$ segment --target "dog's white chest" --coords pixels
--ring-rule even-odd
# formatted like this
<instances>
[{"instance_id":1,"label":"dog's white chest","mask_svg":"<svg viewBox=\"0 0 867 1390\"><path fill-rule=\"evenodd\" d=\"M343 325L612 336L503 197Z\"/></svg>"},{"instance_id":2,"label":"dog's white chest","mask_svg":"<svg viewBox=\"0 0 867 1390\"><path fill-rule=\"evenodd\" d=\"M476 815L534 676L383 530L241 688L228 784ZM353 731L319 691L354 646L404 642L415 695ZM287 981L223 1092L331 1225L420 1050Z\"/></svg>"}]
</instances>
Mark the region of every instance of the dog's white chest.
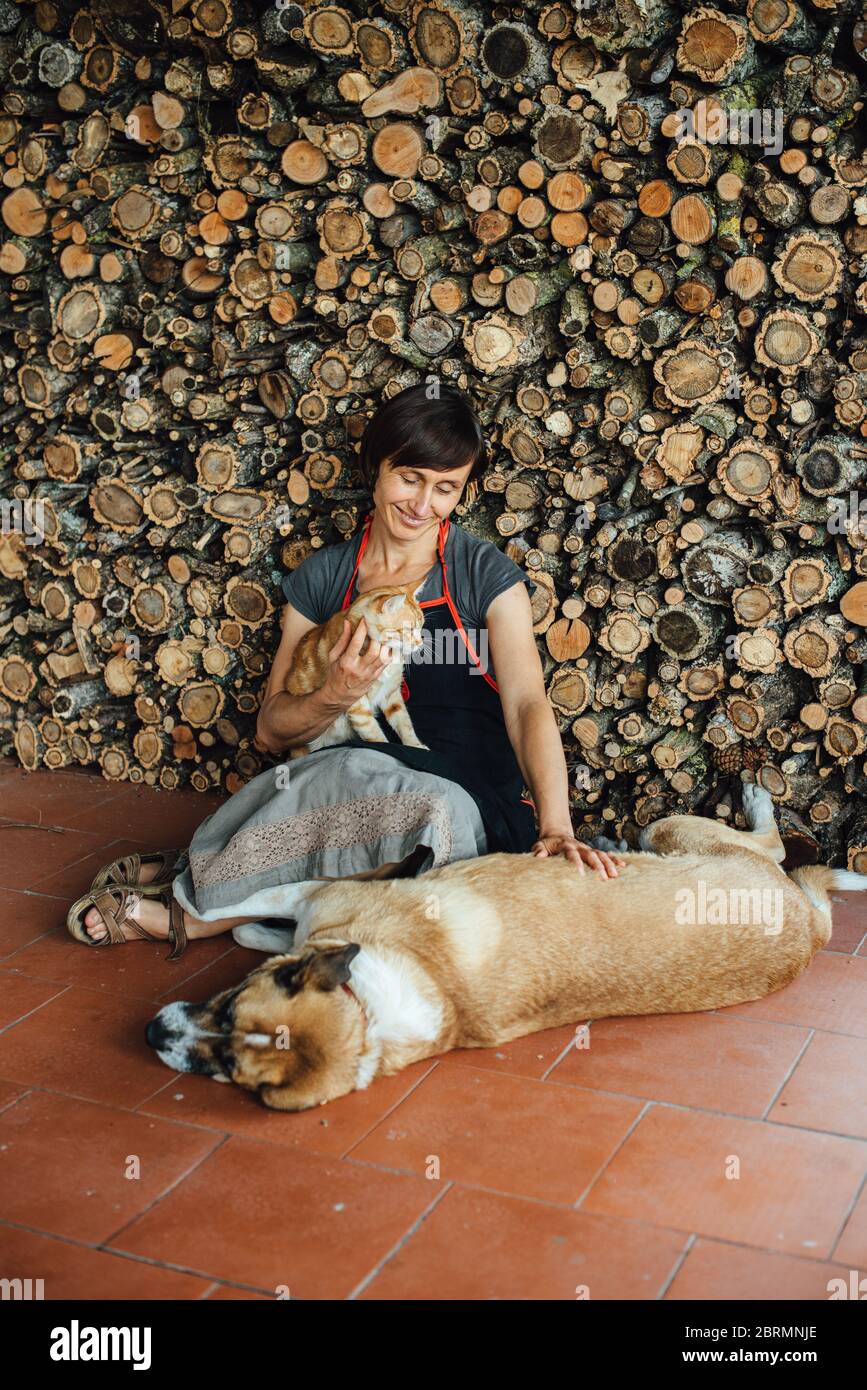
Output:
<instances>
[{"instance_id":1,"label":"dog's white chest","mask_svg":"<svg viewBox=\"0 0 867 1390\"><path fill-rule=\"evenodd\" d=\"M422 992L408 964L396 957L388 957L365 946L353 962L351 969L351 987L364 1007L368 1020L365 1050L359 1060L356 1084L359 1089L366 1087L376 1074L384 1052L391 1047L398 1048L421 1042L435 1042L443 1029L442 1007Z\"/></svg>"}]
</instances>

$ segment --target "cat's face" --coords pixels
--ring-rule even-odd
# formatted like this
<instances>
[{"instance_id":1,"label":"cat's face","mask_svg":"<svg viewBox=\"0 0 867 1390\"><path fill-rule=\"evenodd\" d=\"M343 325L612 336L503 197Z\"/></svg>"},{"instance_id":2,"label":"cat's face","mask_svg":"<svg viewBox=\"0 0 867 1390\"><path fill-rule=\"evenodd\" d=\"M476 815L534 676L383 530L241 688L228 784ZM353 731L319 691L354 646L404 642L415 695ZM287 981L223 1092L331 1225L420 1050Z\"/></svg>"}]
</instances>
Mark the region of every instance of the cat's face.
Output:
<instances>
[{"instance_id":1,"label":"cat's face","mask_svg":"<svg viewBox=\"0 0 867 1390\"><path fill-rule=\"evenodd\" d=\"M391 587L365 593L357 602L360 616L365 617L369 637L381 642L391 652L391 659L402 664L411 658L413 652L420 648L423 642L424 613L419 604L406 590Z\"/></svg>"}]
</instances>

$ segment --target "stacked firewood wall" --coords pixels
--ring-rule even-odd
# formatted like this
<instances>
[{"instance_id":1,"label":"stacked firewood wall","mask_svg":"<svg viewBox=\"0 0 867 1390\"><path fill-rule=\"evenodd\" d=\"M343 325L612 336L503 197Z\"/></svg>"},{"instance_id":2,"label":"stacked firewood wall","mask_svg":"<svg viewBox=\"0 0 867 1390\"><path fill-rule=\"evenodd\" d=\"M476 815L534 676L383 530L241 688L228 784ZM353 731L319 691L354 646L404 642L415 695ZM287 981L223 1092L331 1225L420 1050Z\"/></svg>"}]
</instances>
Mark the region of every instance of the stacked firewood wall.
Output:
<instances>
[{"instance_id":1,"label":"stacked firewood wall","mask_svg":"<svg viewBox=\"0 0 867 1390\"><path fill-rule=\"evenodd\" d=\"M454 383L471 394L491 445L492 468L458 522L500 545L539 582L533 611L550 699L564 735L578 834L625 836L670 810L720 815L739 825L741 775L765 785L798 852L867 870L867 10L850 0L581 0L498 5L472 0L252 4L247 0L0 1L0 403L3 525L0 537L0 750L29 768L97 765L108 779L233 792L270 765L253 744L256 711L279 637L280 577L315 548L353 535L368 506L356 465L360 433L382 398L420 381Z\"/></svg>"}]
</instances>

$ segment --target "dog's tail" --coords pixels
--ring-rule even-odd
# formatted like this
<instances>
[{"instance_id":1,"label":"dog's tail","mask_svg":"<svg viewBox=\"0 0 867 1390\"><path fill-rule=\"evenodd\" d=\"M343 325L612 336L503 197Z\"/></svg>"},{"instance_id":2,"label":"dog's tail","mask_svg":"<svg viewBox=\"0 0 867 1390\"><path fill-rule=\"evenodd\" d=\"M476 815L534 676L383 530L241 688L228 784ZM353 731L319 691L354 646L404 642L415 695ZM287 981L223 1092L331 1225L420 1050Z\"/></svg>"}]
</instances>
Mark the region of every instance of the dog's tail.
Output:
<instances>
[{"instance_id":1,"label":"dog's tail","mask_svg":"<svg viewBox=\"0 0 867 1390\"><path fill-rule=\"evenodd\" d=\"M825 916L827 923L827 933L819 945L825 945L830 938L831 932L831 904L828 894L830 890L835 889L839 891L860 891L867 890L867 875L820 865L811 865L794 868L787 875L802 891L811 903Z\"/></svg>"}]
</instances>

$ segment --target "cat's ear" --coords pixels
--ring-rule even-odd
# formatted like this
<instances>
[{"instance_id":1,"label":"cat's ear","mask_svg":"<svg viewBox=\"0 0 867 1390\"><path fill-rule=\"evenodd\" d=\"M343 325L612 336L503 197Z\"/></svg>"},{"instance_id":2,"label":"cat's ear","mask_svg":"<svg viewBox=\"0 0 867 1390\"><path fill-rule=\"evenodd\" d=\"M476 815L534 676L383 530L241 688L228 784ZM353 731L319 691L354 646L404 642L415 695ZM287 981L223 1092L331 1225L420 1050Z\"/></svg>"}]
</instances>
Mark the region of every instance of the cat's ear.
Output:
<instances>
[{"instance_id":1,"label":"cat's ear","mask_svg":"<svg viewBox=\"0 0 867 1390\"><path fill-rule=\"evenodd\" d=\"M403 605L405 599L402 594L396 594L388 597L383 601L381 611L385 614L392 614L399 610Z\"/></svg>"}]
</instances>

